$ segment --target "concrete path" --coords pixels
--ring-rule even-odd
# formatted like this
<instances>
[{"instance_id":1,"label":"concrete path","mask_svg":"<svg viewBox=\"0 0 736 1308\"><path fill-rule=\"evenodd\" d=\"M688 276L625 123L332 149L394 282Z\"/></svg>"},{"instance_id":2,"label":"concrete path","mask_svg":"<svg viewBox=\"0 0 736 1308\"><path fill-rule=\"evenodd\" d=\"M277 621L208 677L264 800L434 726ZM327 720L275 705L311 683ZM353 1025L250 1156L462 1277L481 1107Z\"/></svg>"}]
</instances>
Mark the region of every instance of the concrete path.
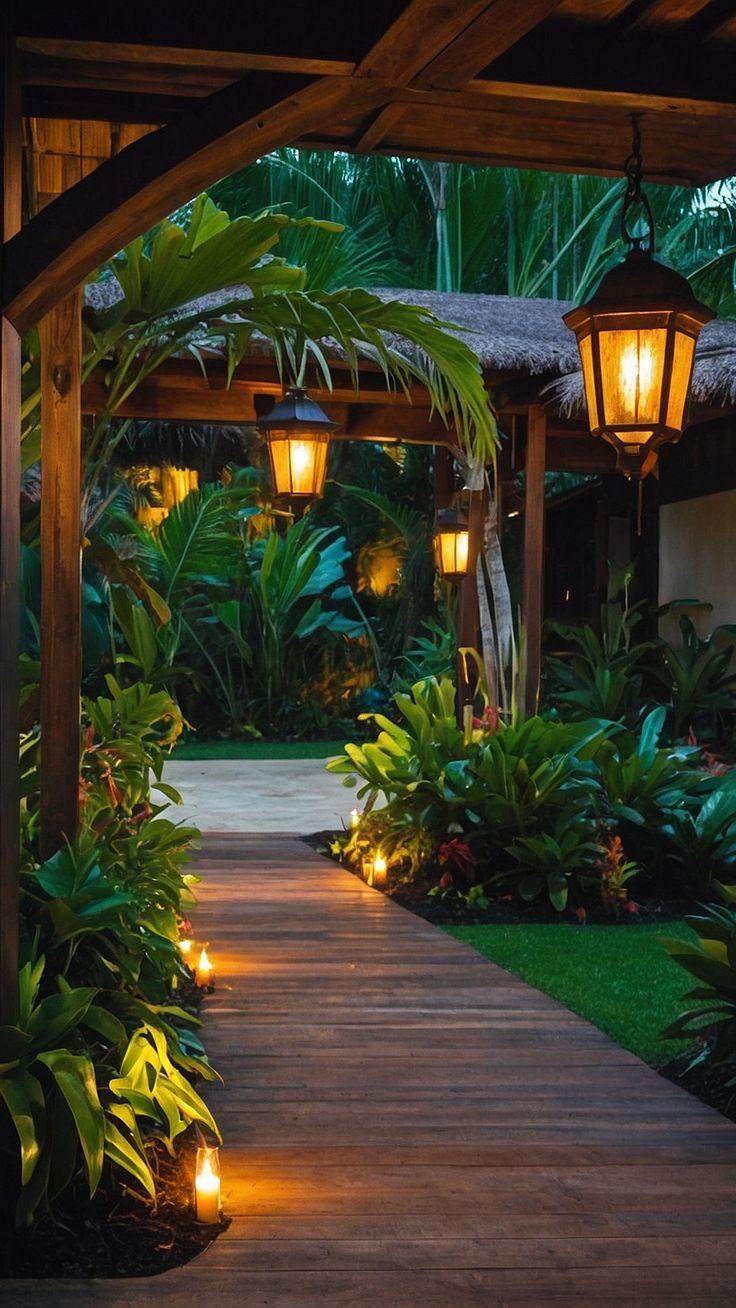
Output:
<instances>
[{"instance_id":1,"label":"concrete path","mask_svg":"<svg viewBox=\"0 0 736 1308\"><path fill-rule=\"evenodd\" d=\"M231 1228L195 1261L156 1279L0 1282L2 1308L167 1308L586 1308L733 1308L736 1279L736 1126L668 1082L582 1020L289 836L207 836L197 866L203 876L194 930L209 942L219 982L205 1009L205 1042L226 1083L207 1093L224 1133L223 1194Z\"/></svg>"},{"instance_id":2,"label":"concrete path","mask_svg":"<svg viewBox=\"0 0 736 1308\"><path fill-rule=\"evenodd\" d=\"M167 762L163 779L181 792L184 804L169 814L175 820L192 822L203 831L246 832L289 832L307 834L348 824L350 811L356 802L353 791L343 786L341 777L326 772L324 759L262 760L177 761Z\"/></svg>"}]
</instances>

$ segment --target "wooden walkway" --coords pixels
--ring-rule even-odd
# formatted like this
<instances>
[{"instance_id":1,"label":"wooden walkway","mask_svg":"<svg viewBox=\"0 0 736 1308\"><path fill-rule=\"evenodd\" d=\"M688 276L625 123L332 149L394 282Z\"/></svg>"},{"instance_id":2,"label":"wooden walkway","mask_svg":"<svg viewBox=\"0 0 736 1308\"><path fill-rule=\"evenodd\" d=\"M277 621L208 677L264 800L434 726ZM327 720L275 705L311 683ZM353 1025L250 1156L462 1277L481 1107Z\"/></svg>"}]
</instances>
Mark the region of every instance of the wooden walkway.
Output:
<instances>
[{"instance_id":1,"label":"wooden walkway","mask_svg":"<svg viewBox=\"0 0 736 1308\"><path fill-rule=\"evenodd\" d=\"M1 1304L69 1308L79 1302L129 1308L155 1301L190 1308L538 1308L549 1303L560 1308L732 1308L736 1300L736 1127L657 1075L579 1018L370 889L290 836L207 835L197 933L209 940L218 971L218 988L208 1005L206 1044L228 1083L210 1096L225 1135L224 1190L231 1229L194 1263L151 1281L0 1283Z\"/></svg>"}]
</instances>

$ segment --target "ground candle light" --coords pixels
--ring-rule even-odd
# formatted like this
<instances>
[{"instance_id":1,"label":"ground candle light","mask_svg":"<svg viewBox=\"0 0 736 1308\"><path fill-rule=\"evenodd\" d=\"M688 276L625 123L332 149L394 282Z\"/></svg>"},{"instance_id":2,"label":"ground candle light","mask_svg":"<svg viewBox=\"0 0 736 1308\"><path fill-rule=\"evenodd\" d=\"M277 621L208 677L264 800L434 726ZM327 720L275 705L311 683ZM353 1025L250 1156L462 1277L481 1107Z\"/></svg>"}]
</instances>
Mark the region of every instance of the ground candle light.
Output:
<instances>
[{"instance_id":1,"label":"ground candle light","mask_svg":"<svg viewBox=\"0 0 736 1308\"><path fill-rule=\"evenodd\" d=\"M193 941L187 938L179 941L179 948L182 955L186 957L190 954L193 946Z\"/></svg>"},{"instance_id":2,"label":"ground candle light","mask_svg":"<svg viewBox=\"0 0 736 1308\"><path fill-rule=\"evenodd\" d=\"M201 1147L197 1149L195 1183L196 1220L204 1224L216 1224L220 1221L221 1191L219 1153L217 1147Z\"/></svg>"},{"instance_id":3,"label":"ground candle light","mask_svg":"<svg viewBox=\"0 0 736 1308\"><path fill-rule=\"evenodd\" d=\"M382 885L386 883L387 879L387 866L385 858L380 854L376 856L373 867L373 874L372 885Z\"/></svg>"},{"instance_id":4,"label":"ground candle light","mask_svg":"<svg viewBox=\"0 0 736 1308\"><path fill-rule=\"evenodd\" d=\"M354 830L358 827L360 819L360 814L356 807L351 811L350 818L350 824L352 829Z\"/></svg>"},{"instance_id":5,"label":"ground candle light","mask_svg":"<svg viewBox=\"0 0 736 1308\"><path fill-rule=\"evenodd\" d=\"M195 978L196 984L200 986L206 986L211 985L213 973L213 966L206 952L206 947L203 947L196 967Z\"/></svg>"}]
</instances>

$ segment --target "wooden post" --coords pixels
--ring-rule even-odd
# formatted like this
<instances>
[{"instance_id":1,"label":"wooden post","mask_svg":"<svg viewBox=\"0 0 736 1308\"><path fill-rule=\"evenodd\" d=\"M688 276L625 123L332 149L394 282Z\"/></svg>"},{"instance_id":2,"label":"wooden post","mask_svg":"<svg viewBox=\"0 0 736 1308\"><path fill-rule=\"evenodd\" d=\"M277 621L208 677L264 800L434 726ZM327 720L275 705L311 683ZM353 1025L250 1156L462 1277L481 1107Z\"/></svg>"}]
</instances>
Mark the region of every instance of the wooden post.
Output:
<instances>
[{"instance_id":1,"label":"wooden post","mask_svg":"<svg viewBox=\"0 0 736 1308\"><path fill-rule=\"evenodd\" d=\"M4 317L0 326L0 1024L17 1021L18 989L19 781L18 750L18 697L19 605L21 367L20 338L12 325ZM2 144L3 209L3 240L10 239L21 227L21 178L22 174L20 81L17 75L15 48L9 42L3 53L5 69Z\"/></svg>"},{"instance_id":2,"label":"wooden post","mask_svg":"<svg viewBox=\"0 0 736 1308\"><path fill-rule=\"evenodd\" d=\"M48 858L62 845L64 838L73 839L77 829L80 745L81 603L81 291L76 291L60 302L40 323L42 434L41 545L42 588L41 613L41 857Z\"/></svg>"},{"instance_id":3,"label":"wooden post","mask_svg":"<svg viewBox=\"0 0 736 1308\"><path fill-rule=\"evenodd\" d=\"M465 706L473 702L478 681L476 669L467 667L465 659L459 652L462 647L478 647L479 606L476 562L483 538L485 507L485 489L470 491L468 507L469 559L469 571L460 584L459 592L457 631L458 651L457 674L457 705L458 725L463 724Z\"/></svg>"},{"instance_id":4,"label":"wooden post","mask_svg":"<svg viewBox=\"0 0 736 1308\"><path fill-rule=\"evenodd\" d=\"M525 476L525 504L522 615L525 638L526 662L525 684L522 689L524 709L527 714L536 713L538 703L541 659L544 583L544 553L546 434L547 421L544 408L538 404L531 404L528 414Z\"/></svg>"}]
</instances>

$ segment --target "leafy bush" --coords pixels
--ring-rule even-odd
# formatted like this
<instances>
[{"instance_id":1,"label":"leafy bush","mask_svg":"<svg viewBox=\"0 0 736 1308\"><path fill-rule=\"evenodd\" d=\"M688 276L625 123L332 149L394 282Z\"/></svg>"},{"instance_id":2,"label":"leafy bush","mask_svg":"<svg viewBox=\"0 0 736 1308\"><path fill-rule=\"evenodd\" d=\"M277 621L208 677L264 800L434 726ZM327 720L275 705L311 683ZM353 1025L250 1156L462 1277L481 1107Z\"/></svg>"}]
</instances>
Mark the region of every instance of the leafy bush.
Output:
<instances>
[{"instance_id":1,"label":"leafy bush","mask_svg":"<svg viewBox=\"0 0 736 1308\"><path fill-rule=\"evenodd\" d=\"M670 938L663 942L672 959L693 976L699 983L682 998L687 1001L695 1001L663 1033L663 1038L696 1037L703 1047L697 1061L709 1060L716 1065L736 1064L736 908L736 893L721 886L721 893L729 906L710 905L703 908L701 914L688 916L685 920L699 938L694 944ZM735 1076L728 1084L736 1084Z\"/></svg>"},{"instance_id":2,"label":"leafy bush","mask_svg":"<svg viewBox=\"0 0 736 1308\"><path fill-rule=\"evenodd\" d=\"M489 891L512 887L525 899L546 892L558 911L566 907L572 889L579 899L596 892L609 911L618 911L628 897L625 887L632 877L669 878L671 890L701 890L713 876L736 881L736 773L720 779L699 768L700 750L691 746L663 747L660 743L666 712L662 706L647 714L638 733L601 718L566 723L534 717L505 724L489 714L470 732L456 724L454 685L447 679L428 679L393 697L402 721L396 723L383 714L364 714L379 729L375 742L346 745L344 755L328 764L329 770L346 775L346 784L363 781L358 792L368 812L344 844L348 861L377 845L407 877L437 863L440 846L458 836L472 854L472 867L463 869L463 881L476 881ZM386 801L385 808L373 809L379 796Z\"/></svg>"}]
</instances>

